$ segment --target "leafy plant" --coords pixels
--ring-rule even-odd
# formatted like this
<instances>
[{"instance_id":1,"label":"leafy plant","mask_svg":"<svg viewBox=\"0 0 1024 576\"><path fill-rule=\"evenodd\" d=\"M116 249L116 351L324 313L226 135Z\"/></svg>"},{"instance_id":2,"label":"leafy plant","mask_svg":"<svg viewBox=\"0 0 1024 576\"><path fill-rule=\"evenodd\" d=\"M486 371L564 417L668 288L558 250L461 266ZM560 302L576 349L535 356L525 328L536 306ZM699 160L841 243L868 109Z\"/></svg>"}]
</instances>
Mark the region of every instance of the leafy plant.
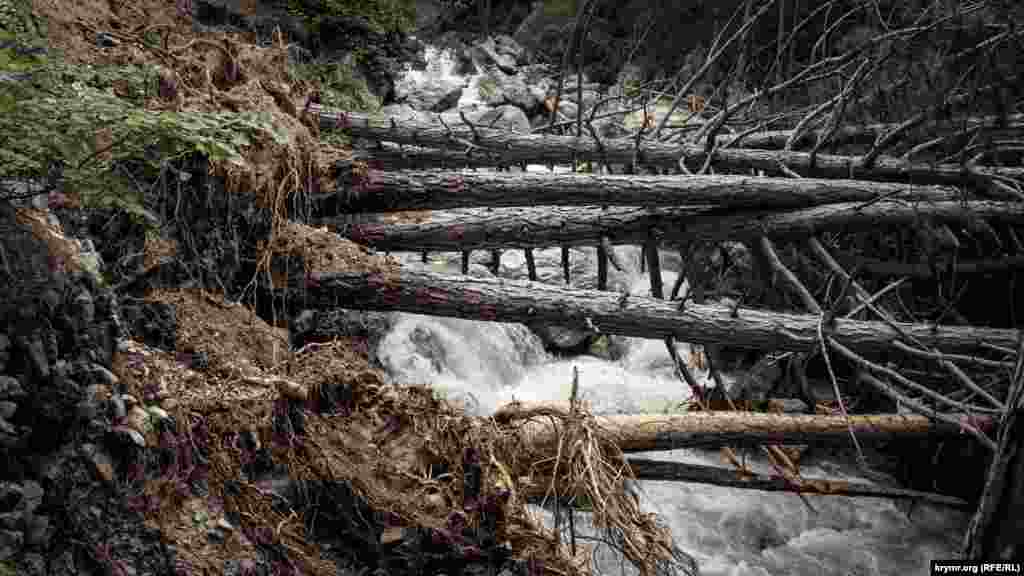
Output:
<instances>
[{"instance_id":1,"label":"leafy plant","mask_svg":"<svg viewBox=\"0 0 1024 576\"><path fill-rule=\"evenodd\" d=\"M366 19L371 30L377 33L400 32L408 31L415 23L415 2L411 0L289 0L288 5L290 13L303 19L311 33L319 34L323 23L329 18L350 17L362 17Z\"/></svg>"},{"instance_id":2,"label":"leafy plant","mask_svg":"<svg viewBox=\"0 0 1024 576\"><path fill-rule=\"evenodd\" d=\"M478 88L479 96L486 101L492 98L496 95L498 88L496 81L489 77L479 79Z\"/></svg>"},{"instance_id":3,"label":"leafy plant","mask_svg":"<svg viewBox=\"0 0 1024 576\"><path fill-rule=\"evenodd\" d=\"M0 101L0 178L39 178L49 172L56 162L62 166L62 180L66 189L76 192L85 207L118 207L145 222L142 192L121 167L141 165L143 172L155 177L164 164L197 152L205 154L211 161L246 167L245 152L256 140L270 140L278 144L287 144L292 136L277 125L269 114L257 112L217 113L150 111L139 106L156 74L152 70L140 67L97 68L57 63L33 72L32 80Z\"/></svg>"}]
</instances>

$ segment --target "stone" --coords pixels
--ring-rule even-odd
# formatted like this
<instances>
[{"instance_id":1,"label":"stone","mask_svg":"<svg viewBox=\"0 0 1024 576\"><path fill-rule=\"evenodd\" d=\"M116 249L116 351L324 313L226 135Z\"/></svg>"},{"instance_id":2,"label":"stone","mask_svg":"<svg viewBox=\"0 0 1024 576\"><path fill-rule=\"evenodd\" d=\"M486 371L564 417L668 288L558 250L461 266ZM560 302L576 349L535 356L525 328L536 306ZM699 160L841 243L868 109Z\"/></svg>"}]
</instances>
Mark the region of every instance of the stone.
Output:
<instances>
[{"instance_id":1,"label":"stone","mask_svg":"<svg viewBox=\"0 0 1024 576\"><path fill-rule=\"evenodd\" d=\"M106 452L92 444L83 444L81 448L82 454L91 465L98 478L109 485L112 485L114 481L114 468L113 463L110 457Z\"/></svg>"},{"instance_id":2,"label":"stone","mask_svg":"<svg viewBox=\"0 0 1024 576\"><path fill-rule=\"evenodd\" d=\"M140 448L146 448L147 442L143 434L136 430L128 426L116 426L111 429L112 436L122 445L134 445Z\"/></svg>"},{"instance_id":3,"label":"stone","mask_svg":"<svg viewBox=\"0 0 1024 576\"><path fill-rule=\"evenodd\" d=\"M13 482L2 482L0 485L0 510L8 511L13 510L21 505L25 497L23 485Z\"/></svg>"},{"instance_id":4,"label":"stone","mask_svg":"<svg viewBox=\"0 0 1024 576\"><path fill-rule=\"evenodd\" d=\"M484 69L495 68L499 69L503 73L512 75L517 73L516 62L515 58L503 53L499 53L493 39L489 38L477 44L472 48L471 55L479 67Z\"/></svg>"},{"instance_id":5,"label":"stone","mask_svg":"<svg viewBox=\"0 0 1024 576\"><path fill-rule=\"evenodd\" d=\"M28 355L31 364L34 369L36 374L40 379L49 380L51 372L49 362L46 355L42 340L38 336L30 339L25 343L24 347Z\"/></svg>"},{"instance_id":6,"label":"stone","mask_svg":"<svg viewBox=\"0 0 1024 576\"><path fill-rule=\"evenodd\" d=\"M22 488L25 507L28 511L32 512L41 505L45 492L43 488L38 482L31 480L22 483Z\"/></svg>"},{"instance_id":7,"label":"stone","mask_svg":"<svg viewBox=\"0 0 1024 576\"><path fill-rule=\"evenodd\" d=\"M525 134L530 132L530 124L526 115L520 108L508 105L504 105L493 109L482 112L477 112L467 115L471 121L477 124L517 133L521 133Z\"/></svg>"},{"instance_id":8,"label":"stone","mask_svg":"<svg viewBox=\"0 0 1024 576\"><path fill-rule=\"evenodd\" d=\"M8 401L0 401L0 418L8 420L12 419L18 408L18 406L16 403Z\"/></svg>"},{"instance_id":9,"label":"stone","mask_svg":"<svg viewBox=\"0 0 1024 576\"><path fill-rule=\"evenodd\" d=\"M25 576L43 575L52 574L47 567L46 559L41 554L35 553L30 553L24 555L21 561L21 565L25 570Z\"/></svg>"},{"instance_id":10,"label":"stone","mask_svg":"<svg viewBox=\"0 0 1024 576\"><path fill-rule=\"evenodd\" d=\"M19 531L5 530L0 530L0 561L9 559L20 551L23 545L24 539L23 533Z\"/></svg>"},{"instance_id":11,"label":"stone","mask_svg":"<svg viewBox=\"0 0 1024 576\"><path fill-rule=\"evenodd\" d=\"M30 546L41 548L47 547L51 535L50 522L49 517L42 515L33 515L25 528L25 535L26 543Z\"/></svg>"},{"instance_id":12,"label":"stone","mask_svg":"<svg viewBox=\"0 0 1024 576\"><path fill-rule=\"evenodd\" d=\"M0 333L0 371L4 370L10 358L11 341L7 335L3 333Z\"/></svg>"},{"instance_id":13,"label":"stone","mask_svg":"<svg viewBox=\"0 0 1024 576\"><path fill-rule=\"evenodd\" d=\"M115 420L120 420L126 417L127 413L127 409L123 398L119 395L114 394L110 399L110 403L112 414Z\"/></svg>"},{"instance_id":14,"label":"stone","mask_svg":"<svg viewBox=\"0 0 1024 576\"><path fill-rule=\"evenodd\" d=\"M23 516L21 512L16 511L14 512L8 512L0 514L0 529L9 530L20 530L23 524Z\"/></svg>"},{"instance_id":15,"label":"stone","mask_svg":"<svg viewBox=\"0 0 1024 576\"><path fill-rule=\"evenodd\" d=\"M109 370L103 366L95 363L90 363L89 368L90 372L95 376L99 378L101 383L106 384L112 387L117 385L119 381L118 377Z\"/></svg>"}]
</instances>

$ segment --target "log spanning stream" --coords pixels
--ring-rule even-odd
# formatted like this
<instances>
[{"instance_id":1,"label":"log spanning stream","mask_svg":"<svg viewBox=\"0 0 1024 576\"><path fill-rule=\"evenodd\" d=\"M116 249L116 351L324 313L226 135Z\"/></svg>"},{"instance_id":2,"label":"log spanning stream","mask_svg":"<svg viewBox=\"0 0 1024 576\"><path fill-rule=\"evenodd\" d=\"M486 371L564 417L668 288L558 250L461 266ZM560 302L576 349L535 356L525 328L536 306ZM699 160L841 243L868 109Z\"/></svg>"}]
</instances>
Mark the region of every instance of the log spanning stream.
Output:
<instances>
[{"instance_id":1,"label":"log spanning stream","mask_svg":"<svg viewBox=\"0 0 1024 576\"><path fill-rule=\"evenodd\" d=\"M706 484L640 480L643 505L669 523L678 546L698 561L702 575L896 575L928 573L930 559L954 557L969 519L967 510L919 503L910 510L898 500L807 495L813 511L793 493L738 489ZM395 313L391 328L378 345L377 354L393 381L409 384L427 383L476 414L489 415L512 400L546 402L568 399L575 370L579 373L580 396L595 414L662 414L672 411L691 394L674 372L674 364L662 340L615 336L616 354L557 357L546 352L539 336L522 324L466 320L458 317ZM374 226L348 230L350 236L367 235L377 249L393 251L405 270L457 276L461 270L461 254L444 251L474 248L469 275L489 277L488 255L480 248L526 246L544 232L509 228L509 237L493 238L493 222L486 240L466 243L469 232L451 245L426 241L422 224L410 229L406 239L401 228L389 225L386 239ZM379 180L376 193L361 198L365 209L410 209L451 183L412 189L409 182ZM608 289L640 297L650 296L650 279L639 271L640 248L627 245L616 248L625 270L608 270ZM522 208L499 208L508 187L528 184L528 175L500 174L487 170L478 173L475 190L488 192L494 219L509 211L511 222ZM599 283L594 247L571 248L571 288L595 289ZM633 454L628 456L705 466L724 466L716 449L690 448ZM825 460L801 465L801 475L870 484L851 462ZM693 194L694 202L687 208L662 207L666 218L679 211L700 210L701 190L673 190L653 181L630 189L648 204L673 194ZM561 249L534 250L539 281L562 285ZM498 277L525 280L529 276L523 250L510 250L501 255ZM651 224L627 208L619 208L618 239L627 244L634 227L641 242ZM455 59L434 51L430 54L439 62L426 73L409 73L409 82L455 77ZM595 573L613 574L630 573L631 567L607 547L595 552ZM818 218L840 217L800 199L816 185L807 181L805 191L780 187L780 202L806 207ZM946 180L960 176L958 170L940 176L916 192L933 201L949 201ZM677 258L664 251L661 255L662 284L672 287L681 267ZM774 471L760 452L750 451L746 462L756 474L773 475ZM878 191L860 189L852 182L843 191L845 201L855 202ZM757 167L753 153L741 151L722 161ZM675 160L678 150L672 148L659 157L660 149L647 150L646 161ZM562 206L545 210L573 212L577 220L584 219L587 206ZM388 125L378 131L367 123L362 136L385 135L402 126ZM576 530L586 534L589 525L585 513L577 513ZM435 135L438 143L446 142L446 132L417 131L418 137ZM815 220L800 212L791 226L802 227ZM832 166L819 160L824 169L850 174L850 166ZM691 356L690 344L675 343L682 359ZM466 90L458 106L472 105L474 90ZM906 166L881 163L876 170L906 170ZM705 385L710 377L706 371L695 369L693 374ZM586 243L591 246L609 232L597 231ZM324 113L320 120L334 127L339 119ZM742 232L750 220L746 218L731 232ZM428 262L420 262L423 248L431 251ZM892 217L894 207L884 206L877 209ZM572 244L561 237L547 245ZM552 514L537 510L551 526ZM710 221L716 230L723 224L720 217ZM404 199L394 191L412 190ZM737 196L739 206L751 199ZM553 230L565 228L562 221Z\"/></svg>"},{"instance_id":2,"label":"log spanning stream","mask_svg":"<svg viewBox=\"0 0 1024 576\"><path fill-rule=\"evenodd\" d=\"M823 575L925 573L931 558L950 557L958 548L967 520L967 511L921 504L907 517L907 506L896 500L807 495L817 513L811 512L795 494L728 488L704 484L640 481L645 506L669 523L679 546L699 560L702 574L819 574ZM574 368L578 369L581 393L596 414L664 413L689 397L689 390L674 375L672 362L661 340L621 338L625 353L615 361L587 355L561 359L546 353L538 336L522 325L400 313L376 352L393 379L407 384L426 382L480 414L489 414L508 401L564 401L569 397ZM618 247L625 272L610 271L609 288L628 291L637 296L649 295L649 277L639 272L639 247ZM635 457L723 467L716 449L690 449L630 454ZM458 275L462 257L456 253L432 254L424 265L419 254L399 253L403 267ZM592 248L571 252L573 288L592 288L596 283L596 259ZM805 477L824 477L871 483L858 474L851 462L825 462L800 467ZM556 284L561 282L560 248L535 251L539 278ZM499 277L525 280L528 271L521 250L504 252ZM679 267L673 256L662 254L664 284L673 284ZM600 554L596 567L607 573L619 573L619 561L609 552ZM771 475L774 470L754 451L749 462L756 473ZM486 253L476 252L470 274L487 275ZM689 344L678 344L682 358L689 357ZM708 374L694 369L696 377L706 379Z\"/></svg>"}]
</instances>

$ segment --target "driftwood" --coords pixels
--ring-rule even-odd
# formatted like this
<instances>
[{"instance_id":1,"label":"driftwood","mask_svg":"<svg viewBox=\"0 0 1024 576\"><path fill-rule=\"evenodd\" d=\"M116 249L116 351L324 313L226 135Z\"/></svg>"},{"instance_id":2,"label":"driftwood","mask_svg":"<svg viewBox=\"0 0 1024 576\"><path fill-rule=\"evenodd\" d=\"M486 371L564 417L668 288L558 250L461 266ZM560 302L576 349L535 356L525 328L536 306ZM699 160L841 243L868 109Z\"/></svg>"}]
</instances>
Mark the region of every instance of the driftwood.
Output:
<instances>
[{"instance_id":1,"label":"driftwood","mask_svg":"<svg viewBox=\"0 0 1024 576\"><path fill-rule=\"evenodd\" d=\"M855 497L873 497L895 499L907 499L960 508L967 508L971 505L963 499L945 495L848 481L814 478L785 479L781 477L739 472L734 469L686 463L630 458L626 460L638 480L679 481L755 490Z\"/></svg>"},{"instance_id":2,"label":"driftwood","mask_svg":"<svg viewBox=\"0 0 1024 576\"><path fill-rule=\"evenodd\" d=\"M594 415L594 423L614 438L620 450L626 453L728 445L793 444L818 444L828 442L849 442L851 430L861 441L887 441L895 439L962 434L961 429L951 424L931 420L923 416L898 414L852 415L848 419L838 415L775 414L743 411L714 411L667 415ZM557 444L561 429L555 425L568 416L568 407L550 403L540 405L512 404L500 408L492 417L501 424L516 420L530 420L522 425L526 441L537 447ZM989 431L994 420L989 417L960 415L964 422ZM540 418L556 414L559 418Z\"/></svg>"},{"instance_id":3,"label":"driftwood","mask_svg":"<svg viewBox=\"0 0 1024 576\"><path fill-rule=\"evenodd\" d=\"M338 111L314 105L309 109L317 115L322 129L346 129L356 136L382 141L458 149L470 154L493 158L495 165L523 163L568 164L578 160L589 160L609 164L632 164L635 158L637 164L662 167L676 167L681 159L701 164L706 156L705 147L691 144L666 144L655 142L640 142L639 147L633 138L597 140L589 136L574 137L539 134L520 134L478 126L471 127L461 123L435 124L404 118L394 118ZM809 177L910 181L919 183L958 185L971 176L966 168L957 164L932 164L879 155L868 167L860 157L841 156L790 151L746 149L721 149L714 152L711 165L717 169L739 171L762 170L769 174L783 174L792 170ZM975 167L972 172L977 177L998 177L1021 179L1024 175L1023 168Z\"/></svg>"},{"instance_id":4,"label":"driftwood","mask_svg":"<svg viewBox=\"0 0 1024 576\"><path fill-rule=\"evenodd\" d=\"M650 176L561 173L526 173L451 171L412 171L400 172L374 171L364 175L354 176L344 206L350 211L388 211L490 207L617 205L622 206L713 206L717 208L773 209L809 207L823 204L876 201L884 198L894 201L948 201L958 199L961 195L955 188L850 180L801 179L735 176Z\"/></svg>"},{"instance_id":5,"label":"driftwood","mask_svg":"<svg viewBox=\"0 0 1024 576\"><path fill-rule=\"evenodd\" d=\"M391 310L489 321L550 323L580 330L659 339L671 336L681 341L703 344L722 344L750 349L808 351L819 345L819 317L815 316L713 305L688 304L681 310L679 304L655 299L591 290L566 289L534 282L501 280L407 270L383 273L345 272L310 276L305 287L305 306L323 309L340 307L373 310ZM1011 349L1016 345L1018 332L1014 330L961 326L941 326L900 322L892 323L837 319L823 328L831 339L850 349L876 353L890 350L892 342L904 335L927 347L946 352L979 352L992 345Z\"/></svg>"},{"instance_id":6,"label":"driftwood","mask_svg":"<svg viewBox=\"0 0 1024 576\"><path fill-rule=\"evenodd\" d=\"M969 223L980 218L1017 225L1024 222L1024 203L981 201L908 202L885 200L874 203L840 203L779 212L752 210L724 212L708 206L668 208L614 207L603 208L591 206L569 207L464 209L434 212L413 222L395 218L383 222L350 224L347 216L321 220L318 224L331 226L337 232L357 242L388 251L453 251L497 248L595 245L605 238L613 244L636 244L645 242L653 229L663 241L674 241L730 239L734 240L755 239L763 235L773 238L801 238L837 228L854 230L897 225L925 226L927 222L950 222Z\"/></svg>"}]
</instances>

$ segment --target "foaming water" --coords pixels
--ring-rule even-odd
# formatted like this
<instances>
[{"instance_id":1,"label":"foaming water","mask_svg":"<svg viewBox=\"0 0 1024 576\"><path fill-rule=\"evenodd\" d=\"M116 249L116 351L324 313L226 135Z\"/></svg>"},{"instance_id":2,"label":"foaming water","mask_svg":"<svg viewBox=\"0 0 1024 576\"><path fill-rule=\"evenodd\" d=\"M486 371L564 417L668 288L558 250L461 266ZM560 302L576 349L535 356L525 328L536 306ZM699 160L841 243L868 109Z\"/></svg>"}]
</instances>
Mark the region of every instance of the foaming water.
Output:
<instances>
[{"instance_id":1,"label":"foaming water","mask_svg":"<svg viewBox=\"0 0 1024 576\"><path fill-rule=\"evenodd\" d=\"M702 575L723 576L803 574L871 576L925 574L931 559L953 557L968 519L963 513L919 504L909 516L905 507L883 499L807 496L813 512L796 495L671 482L641 481L643 508L658 514L671 529L678 547L698 560ZM381 342L377 354L393 379L410 384L430 384L442 394L465 405L474 414L485 415L511 400L536 401L567 400L575 369L579 376L580 394L594 413L670 413L689 398L689 389L674 376L672 362L662 341L636 338L620 339L624 353L614 361L587 355L560 359L544 351L540 339L525 326L405 314L398 314L392 330ZM618 248L618 255L626 271L609 270L609 289L649 295L649 278L639 272L639 248ZM571 250L572 286L591 289L597 282L592 250ZM718 452L693 449L637 455L654 459L723 466ZM857 476L853 467L841 462L801 466L803 475L870 482ZM559 249L535 251L539 278L550 282L563 283ZM597 573L630 574L636 573L609 549L595 551L594 564ZM502 253L499 276L525 279L524 260L519 250ZM459 274L460 255L431 255L430 270ZM679 261L666 253L662 258L664 285L669 288L675 280ZM745 456L755 473L772 474L771 466L756 452ZM490 276L486 265L491 255L473 254L471 275ZM423 266L420 255L396 255L406 266ZM595 535L582 512L576 530ZM550 513L534 506L533 510L549 527L552 523ZM685 358L690 346L680 342L678 352ZM708 375L696 370L695 377L706 381Z\"/></svg>"},{"instance_id":2,"label":"foaming water","mask_svg":"<svg viewBox=\"0 0 1024 576\"><path fill-rule=\"evenodd\" d=\"M671 482L641 481L640 486L643 508L656 513L671 529L678 548L696 558L705 576L823 575L828 576L905 576L928 573L930 559L954 557L968 520L964 513L920 504L911 510L883 499L806 496L813 511L796 495ZM403 314L398 314L391 330L379 344L378 355L392 380L408 384L427 384L481 416L514 399L536 401L567 400L576 368L582 397L595 413L673 413L689 396L688 388L677 379L663 341L633 338L619 339L624 352L616 361L589 356L561 359L544 352L541 340L525 326ZM609 269L609 290L649 295L649 278L639 272L640 249L621 247L616 251L626 270ZM595 250L571 250L571 276L573 288L596 288ZM454 78L472 87L472 79L458 79L453 55L429 47L427 57L432 63L419 79ZM800 466L804 475L870 483L843 461ZM535 251L539 280L563 285L560 248ZM654 459L723 466L716 451L678 450L637 455ZM634 569L604 547L594 552L596 573L635 574ZM522 250L503 252L498 273L503 278L524 279L528 276ZM459 254L431 255L430 270L459 274ZM680 268L677 255L662 253L663 286L670 289ZM475 252L469 273L488 277L487 253ZM770 475L773 469L755 452L745 458L754 471ZM576 529L593 534L587 515L579 512ZM466 89L458 106L473 106L477 90ZM422 266L419 255L398 254L405 266ZM552 526L550 512L530 507L547 525ZM691 347L680 342L678 352L685 359ZM529 171L548 171L544 166L529 166ZM698 372L694 376L706 382L707 374Z\"/></svg>"},{"instance_id":3,"label":"foaming water","mask_svg":"<svg viewBox=\"0 0 1024 576\"><path fill-rule=\"evenodd\" d=\"M463 87L463 91L456 105L459 109L471 109L476 108L484 104L480 98L478 84L483 75L479 74L466 76L458 74L458 59L452 50L439 48L429 45L424 48L424 58L428 64L424 70L416 70L411 66L407 66L400 76L396 80L396 86L406 90L413 90L420 87L434 86Z\"/></svg>"}]
</instances>

